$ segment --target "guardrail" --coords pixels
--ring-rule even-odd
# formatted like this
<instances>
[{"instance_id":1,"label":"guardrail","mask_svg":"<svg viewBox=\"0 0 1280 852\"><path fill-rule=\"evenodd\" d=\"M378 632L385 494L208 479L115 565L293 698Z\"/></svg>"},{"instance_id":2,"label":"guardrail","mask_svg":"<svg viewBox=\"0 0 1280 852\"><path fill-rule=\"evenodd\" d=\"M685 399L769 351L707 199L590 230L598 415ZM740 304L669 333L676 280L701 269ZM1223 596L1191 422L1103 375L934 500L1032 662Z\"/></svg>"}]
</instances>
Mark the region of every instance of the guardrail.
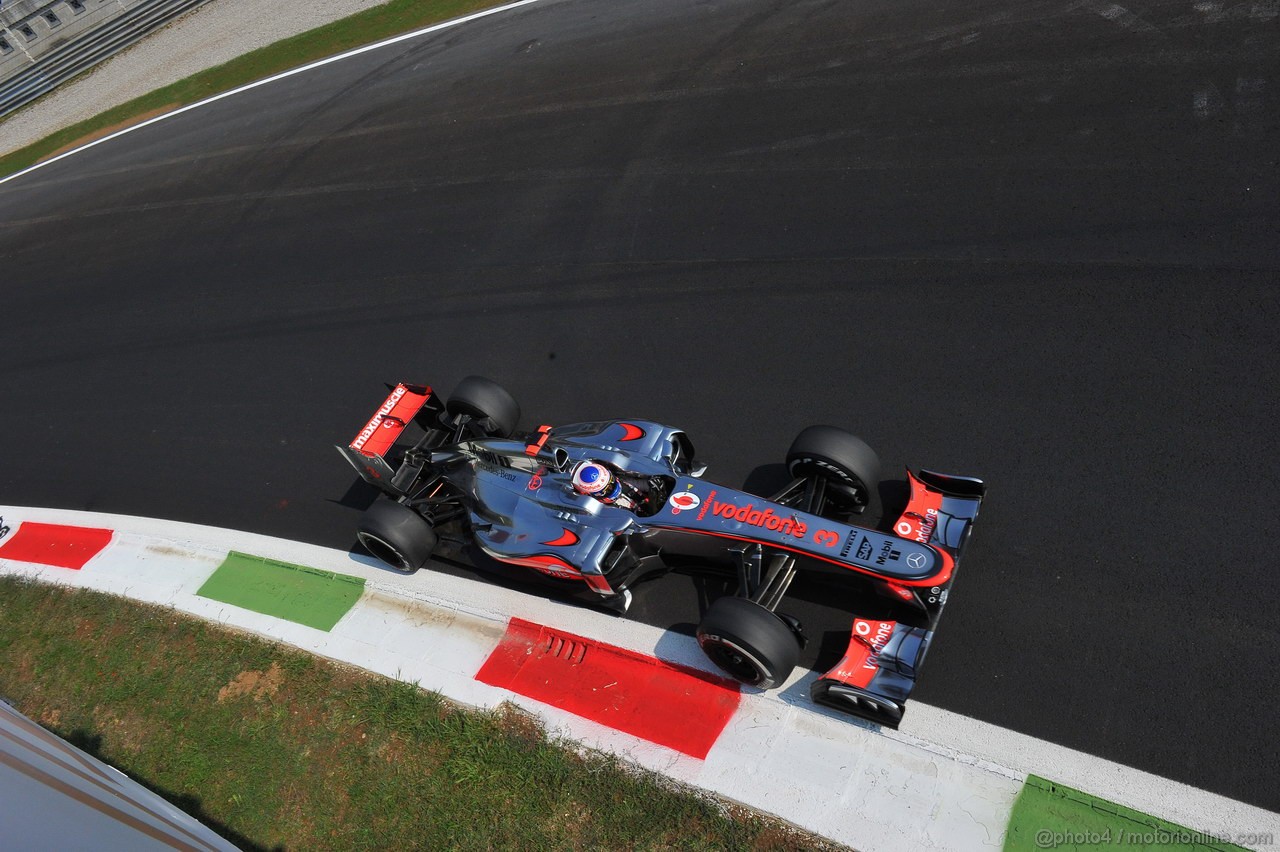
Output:
<instances>
[{"instance_id":1,"label":"guardrail","mask_svg":"<svg viewBox=\"0 0 1280 852\"><path fill-rule=\"evenodd\" d=\"M61 84L135 43L146 35L184 13L202 4L208 0L141 0L110 19L55 47L46 50L0 83L0 118L52 91Z\"/></svg>"}]
</instances>

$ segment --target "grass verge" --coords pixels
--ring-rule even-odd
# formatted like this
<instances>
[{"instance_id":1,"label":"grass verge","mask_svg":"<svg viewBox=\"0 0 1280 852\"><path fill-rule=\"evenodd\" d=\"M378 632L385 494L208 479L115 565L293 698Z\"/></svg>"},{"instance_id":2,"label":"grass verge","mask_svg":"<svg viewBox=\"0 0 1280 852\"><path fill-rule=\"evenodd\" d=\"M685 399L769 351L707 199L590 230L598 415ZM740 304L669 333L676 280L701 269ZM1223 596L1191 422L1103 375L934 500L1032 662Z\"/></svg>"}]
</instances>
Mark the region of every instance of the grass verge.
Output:
<instances>
[{"instance_id":1,"label":"grass verge","mask_svg":"<svg viewBox=\"0 0 1280 852\"><path fill-rule=\"evenodd\" d=\"M0 694L46 728L123 771L244 848L802 849L836 847L740 808L729 808L606 756L578 751L548 740L535 719L510 706L490 714L460 709L433 693L314 657L165 609L97 593L0 577Z\"/></svg>"},{"instance_id":2,"label":"grass verge","mask_svg":"<svg viewBox=\"0 0 1280 852\"><path fill-rule=\"evenodd\" d=\"M160 114L316 60L399 34L497 5L502 0L393 0L385 4L261 48L222 65L209 69L137 98L0 157L0 178L12 174L55 154Z\"/></svg>"}]
</instances>

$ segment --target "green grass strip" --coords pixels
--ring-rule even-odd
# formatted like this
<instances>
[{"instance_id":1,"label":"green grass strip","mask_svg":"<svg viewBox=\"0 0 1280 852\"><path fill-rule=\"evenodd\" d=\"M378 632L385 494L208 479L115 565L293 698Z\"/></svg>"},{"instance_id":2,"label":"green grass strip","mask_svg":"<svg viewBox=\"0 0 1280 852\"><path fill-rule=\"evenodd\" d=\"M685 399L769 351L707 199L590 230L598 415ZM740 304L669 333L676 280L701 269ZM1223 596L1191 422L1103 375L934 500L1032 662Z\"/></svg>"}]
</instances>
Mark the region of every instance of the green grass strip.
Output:
<instances>
[{"instance_id":1,"label":"green grass strip","mask_svg":"<svg viewBox=\"0 0 1280 852\"><path fill-rule=\"evenodd\" d=\"M186 616L178 611L84 590L0 577L0 694L42 726L117 768L191 814L244 850L465 850L710 850L800 852L835 850L836 846L739 807L704 797L659 776L630 768L616 758L567 747L548 739L538 720L509 705L487 713L468 712L429 692Z\"/></svg>"},{"instance_id":2,"label":"green grass strip","mask_svg":"<svg viewBox=\"0 0 1280 852\"><path fill-rule=\"evenodd\" d=\"M1029 777L1014 806L1006 835L1004 850L1096 850L1100 848L1179 850L1202 852L1206 850L1238 850L1242 848L1208 834L1192 830L1033 775Z\"/></svg>"},{"instance_id":3,"label":"green grass strip","mask_svg":"<svg viewBox=\"0 0 1280 852\"><path fill-rule=\"evenodd\" d=\"M332 55L497 5L496 0L393 0L387 3L267 46L144 95L0 157L0 177L22 170L58 152L71 148L158 114L195 103L212 96Z\"/></svg>"},{"instance_id":4,"label":"green grass strip","mask_svg":"<svg viewBox=\"0 0 1280 852\"><path fill-rule=\"evenodd\" d=\"M233 551L196 593L201 596L322 630L327 632L352 608L362 595L365 583L363 579L267 559Z\"/></svg>"}]
</instances>

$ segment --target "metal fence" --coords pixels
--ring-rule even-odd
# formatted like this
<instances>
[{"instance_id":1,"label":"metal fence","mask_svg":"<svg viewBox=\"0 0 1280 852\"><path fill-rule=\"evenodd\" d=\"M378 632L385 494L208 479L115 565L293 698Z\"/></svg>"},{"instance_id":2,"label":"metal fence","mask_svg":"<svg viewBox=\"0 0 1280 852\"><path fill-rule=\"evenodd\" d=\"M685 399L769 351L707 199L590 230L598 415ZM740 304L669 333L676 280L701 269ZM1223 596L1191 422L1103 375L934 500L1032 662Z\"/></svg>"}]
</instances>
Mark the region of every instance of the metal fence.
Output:
<instances>
[{"instance_id":1,"label":"metal fence","mask_svg":"<svg viewBox=\"0 0 1280 852\"><path fill-rule=\"evenodd\" d=\"M10 113L133 44L149 33L208 0L56 0L21 0L0 5L0 48L6 48L0 62L0 117Z\"/></svg>"}]
</instances>

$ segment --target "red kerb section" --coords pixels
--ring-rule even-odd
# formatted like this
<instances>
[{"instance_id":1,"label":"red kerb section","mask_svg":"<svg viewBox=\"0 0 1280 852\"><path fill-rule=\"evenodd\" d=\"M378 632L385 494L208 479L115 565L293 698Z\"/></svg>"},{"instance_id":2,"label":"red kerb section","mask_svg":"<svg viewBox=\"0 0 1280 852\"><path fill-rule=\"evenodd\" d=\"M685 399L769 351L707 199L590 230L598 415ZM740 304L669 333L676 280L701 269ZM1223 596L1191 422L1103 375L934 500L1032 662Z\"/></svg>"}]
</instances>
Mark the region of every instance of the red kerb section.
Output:
<instances>
[{"instance_id":1,"label":"red kerb section","mask_svg":"<svg viewBox=\"0 0 1280 852\"><path fill-rule=\"evenodd\" d=\"M737 709L741 697L737 682L659 659L513 618L502 640L475 676L479 681L516 692L599 723L703 760Z\"/></svg>"},{"instance_id":2,"label":"red kerb section","mask_svg":"<svg viewBox=\"0 0 1280 852\"><path fill-rule=\"evenodd\" d=\"M0 546L0 558L79 570L110 543L113 534L111 530L29 522L23 522L14 535Z\"/></svg>"}]
</instances>

